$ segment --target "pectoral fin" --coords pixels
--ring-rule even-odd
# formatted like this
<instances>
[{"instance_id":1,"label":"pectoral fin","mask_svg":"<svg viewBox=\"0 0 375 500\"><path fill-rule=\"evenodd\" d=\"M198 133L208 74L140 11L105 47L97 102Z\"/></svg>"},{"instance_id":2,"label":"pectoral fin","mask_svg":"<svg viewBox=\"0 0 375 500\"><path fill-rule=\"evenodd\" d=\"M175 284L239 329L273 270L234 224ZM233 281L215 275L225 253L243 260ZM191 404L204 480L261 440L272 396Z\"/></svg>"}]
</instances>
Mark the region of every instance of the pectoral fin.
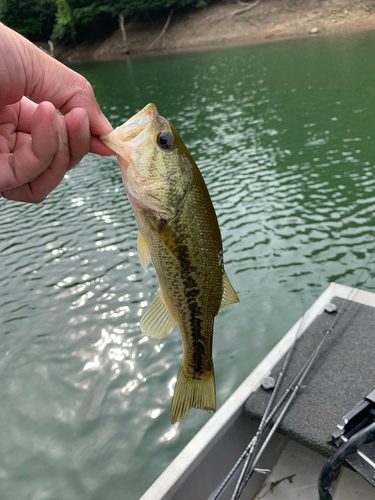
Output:
<instances>
[{"instance_id":1,"label":"pectoral fin","mask_svg":"<svg viewBox=\"0 0 375 500\"><path fill-rule=\"evenodd\" d=\"M142 268L146 271L150 261L151 257L149 249L145 239L142 233L138 230L137 249L139 258L141 262Z\"/></svg>"},{"instance_id":2,"label":"pectoral fin","mask_svg":"<svg viewBox=\"0 0 375 500\"><path fill-rule=\"evenodd\" d=\"M172 316L163 298L159 288L154 299L148 307L140 322L140 327L143 333L154 340L160 341L173 327L176 322Z\"/></svg>"},{"instance_id":3,"label":"pectoral fin","mask_svg":"<svg viewBox=\"0 0 375 500\"><path fill-rule=\"evenodd\" d=\"M157 227L153 228L160 238L165 246L172 255L177 259L182 257L186 252L186 247L176 233L169 228L165 222L160 221Z\"/></svg>"},{"instance_id":4,"label":"pectoral fin","mask_svg":"<svg viewBox=\"0 0 375 500\"><path fill-rule=\"evenodd\" d=\"M236 303L240 302L240 301L229 280L225 272L224 283L224 287L222 299L220 307L220 309L230 305L234 303Z\"/></svg>"}]
</instances>

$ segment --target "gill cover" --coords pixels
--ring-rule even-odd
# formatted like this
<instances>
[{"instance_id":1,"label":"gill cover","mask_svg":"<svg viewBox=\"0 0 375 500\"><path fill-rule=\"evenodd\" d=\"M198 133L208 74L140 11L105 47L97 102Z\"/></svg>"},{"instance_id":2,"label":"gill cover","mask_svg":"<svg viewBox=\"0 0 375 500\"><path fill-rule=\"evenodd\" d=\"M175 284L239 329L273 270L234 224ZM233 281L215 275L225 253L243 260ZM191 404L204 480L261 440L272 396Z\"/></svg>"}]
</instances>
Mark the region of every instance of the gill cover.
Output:
<instances>
[{"instance_id":1,"label":"gill cover","mask_svg":"<svg viewBox=\"0 0 375 500\"><path fill-rule=\"evenodd\" d=\"M133 117L110 133L101 137L104 143L116 152L122 173L125 187L132 204L139 208L154 212L164 219L169 219L174 216L191 183L189 163L181 152L182 142L177 132L169 121L160 116L154 104L149 104Z\"/></svg>"}]
</instances>

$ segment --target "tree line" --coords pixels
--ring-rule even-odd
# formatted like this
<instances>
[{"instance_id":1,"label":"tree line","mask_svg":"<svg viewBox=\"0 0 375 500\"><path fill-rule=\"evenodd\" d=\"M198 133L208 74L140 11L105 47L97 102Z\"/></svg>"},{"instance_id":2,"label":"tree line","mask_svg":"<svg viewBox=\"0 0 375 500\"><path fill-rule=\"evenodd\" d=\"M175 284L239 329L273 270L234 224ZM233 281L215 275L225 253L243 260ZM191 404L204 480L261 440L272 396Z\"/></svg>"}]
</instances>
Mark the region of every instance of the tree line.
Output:
<instances>
[{"instance_id":1,"label":"tree line","mask_svg":"<svg viewBox=\"0 0 375 500\"><path fill-rule=\"evenodd\" d=\"M175 7L183 8L191 6L204 6L211 0L101 0L97 1L87 0L0 0L0 21L33 41L59 40L66 43L77 42L93 37L104 36L112 32L118 25L118 16L122 15L125 19L137 16L149 16L162 11L168 12Z\"/></svg>"}]
</instances>

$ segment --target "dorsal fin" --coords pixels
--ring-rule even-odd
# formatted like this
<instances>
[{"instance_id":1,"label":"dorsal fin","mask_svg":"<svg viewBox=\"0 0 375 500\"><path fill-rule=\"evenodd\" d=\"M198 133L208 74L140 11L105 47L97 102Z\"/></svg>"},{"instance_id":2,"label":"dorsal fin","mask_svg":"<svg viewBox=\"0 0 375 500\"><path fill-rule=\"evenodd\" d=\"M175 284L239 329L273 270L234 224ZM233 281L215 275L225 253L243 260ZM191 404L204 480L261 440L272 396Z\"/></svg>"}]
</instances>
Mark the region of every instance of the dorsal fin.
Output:
<instances>
[{"instance_id":1,"label":"dorsal fin","mask_svg":"<svg viewBox=\"0 0 375 500\"><path fill-rule=\"evenodd\" d=\"M240 301L229 280L225 272L224 282L224 286L222 299L220 307L220 309L235 303L241 302Z\"/></svg>"},{"instance_id":2,"label":"dorsal fin","mask_svg":"<svg viewBox=\"0 0 375 500\"><path fill-rule=\"evenodd\" d=\"M141 320L140 327L143 333L152 339L159 341L171 330L176 322L172 316L163 298L160 289L157 292L155 297L148 307Z\"/></svg>"},{"instance_id":3,"label":"dorsal fin","mask_svg":"<svg viewBox=\"0 0 375 500\"><path fill-rule=\"evenodd\" d=\"M139 258L141 262L142 268L146 271L150 261L151 257L149 249L145 239L142 233L138 229L137 249Z\"/></svg>"}]
</instances>

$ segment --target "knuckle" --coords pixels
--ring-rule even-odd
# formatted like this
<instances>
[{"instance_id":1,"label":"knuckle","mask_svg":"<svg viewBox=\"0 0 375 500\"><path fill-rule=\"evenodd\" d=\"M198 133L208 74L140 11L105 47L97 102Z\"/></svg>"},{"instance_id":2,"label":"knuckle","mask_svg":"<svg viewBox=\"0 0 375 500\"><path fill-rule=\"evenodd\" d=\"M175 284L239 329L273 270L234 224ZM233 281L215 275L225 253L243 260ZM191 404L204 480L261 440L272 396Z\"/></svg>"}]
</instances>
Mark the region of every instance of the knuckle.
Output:
<instances>
[{"instance_id":1,"label":"knuckle","mask_svg":"<svg viewBox=\"0 0 375 500\"><path fill-rule=\"evenodd\" d=\"M85 79L85 87L88 92L93 92L93 88L91 84L88 80Z\"/></svg>"},{"instance_id":2,"label":"knuckle","mask_svg":"<svg viewBox=\"0 0 375 500\"><path fill-rule=\"evenodd\" d=\"M82 76L81 78L82 78L80 82L80 88L78 92L82 92L83 94L90 95L94 94L93 88L91 84L87 79Z\"/></svg>"}]
</instances>

